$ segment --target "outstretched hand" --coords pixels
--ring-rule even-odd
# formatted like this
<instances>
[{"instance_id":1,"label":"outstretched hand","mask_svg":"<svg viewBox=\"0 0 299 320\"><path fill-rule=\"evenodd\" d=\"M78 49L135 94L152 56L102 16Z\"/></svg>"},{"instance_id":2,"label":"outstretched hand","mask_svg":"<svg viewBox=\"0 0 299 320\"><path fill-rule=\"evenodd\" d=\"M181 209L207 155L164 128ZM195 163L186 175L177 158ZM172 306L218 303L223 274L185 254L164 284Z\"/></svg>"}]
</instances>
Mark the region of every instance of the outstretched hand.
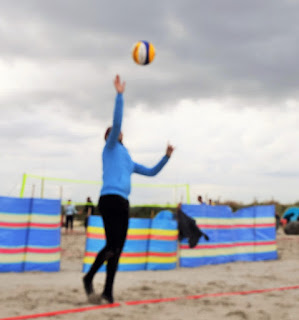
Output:
<instances>
[{"instance_id":1,"label":"outstretched hand","mask_svg":"<svg viewBox=\"0 0 299 320\"><path fill-rule=\"evenodd\" d=\"M173 150L174 152L174 147L172 145L168 144L166 152L166 155L170 158L172 154Z\"/></svg>"},{"instance_id":2,"label":"outstretched hand","mask_svg":"<svg viewBox=\"0 0 299 320\"><path fill-rule=\"evenodd\" d=\"M114 84L115 88L118 93L123 93L125 89L125 84L124 80L123 82L121 82L120 77L119 75L116 75L114 82Z\"/></svg>"}]
</instances>

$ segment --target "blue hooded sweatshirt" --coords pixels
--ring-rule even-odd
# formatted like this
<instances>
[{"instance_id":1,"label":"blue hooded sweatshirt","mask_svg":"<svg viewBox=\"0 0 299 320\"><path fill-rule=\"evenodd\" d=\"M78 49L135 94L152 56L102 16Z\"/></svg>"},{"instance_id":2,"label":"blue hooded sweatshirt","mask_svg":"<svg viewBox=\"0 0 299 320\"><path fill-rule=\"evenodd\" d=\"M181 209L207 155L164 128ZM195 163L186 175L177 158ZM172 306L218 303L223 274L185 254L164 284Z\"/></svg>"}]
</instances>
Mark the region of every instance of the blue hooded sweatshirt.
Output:
<instances>
[{"instance_id":1,"label":"blue hooded sweatshirt","mask_svg":"<svg viewBox=\"0 0 299 320\"><path fill-rule=\"evenodd\" d=\"M103 166L103 184L100 195L119 195L127 200L131 190L131 174L136 173L148 176L154 176L162 169L169 159L166 154L153 168L149 168L137 163L132 160L127 150L122 143L118 141L119 133L120 135L123 113L123 94L117 94L115 104L113 119L113 125L109 135L106 141L106 144L103 150L102 156Z\"/></svg>"}]
</instances>

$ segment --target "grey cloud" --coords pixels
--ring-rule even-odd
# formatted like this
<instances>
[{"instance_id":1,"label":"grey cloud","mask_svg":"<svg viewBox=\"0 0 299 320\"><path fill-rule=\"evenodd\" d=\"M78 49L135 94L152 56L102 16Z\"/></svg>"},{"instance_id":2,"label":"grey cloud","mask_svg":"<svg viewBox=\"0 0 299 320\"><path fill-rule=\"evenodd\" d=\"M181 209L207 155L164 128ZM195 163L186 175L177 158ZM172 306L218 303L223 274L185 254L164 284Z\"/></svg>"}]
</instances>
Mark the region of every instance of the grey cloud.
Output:
<instances>
[{"instance_id":1,"label":"grey cloud","mask_svg":"<svg viewBox=\"0 0 299 320\"><path fill-rule=\"evenodd\" d=\"M298 19L299 3L287 1L261 1L254 0L246 3L234 1L153 1L148 7L137 1L124 2L120 1L97 1L53 1L49 2L33 1L21 2L17 7L10 1L2 2L2 13L4 22L0 28L0 48L3 59L17 59L22 58L56 65L64 73L63 62L67 60L75 69L79 60L87 62L105 78L106 83L99 88L82 78L81 95L78 90L56 89L50 88L46 91L37 87L30 95L29 103L36 104L42 99L47 103L57 99L64 102L65 107L70 110L91 113L93 117L106 119L111 115L111 109L99 108L99 104L106 106L111 106L112 79L115 65L119 65L127 81L127 107L134 106L138 103L144 103L150 108L160 108L164 105L171 105L184 98L223 97L233 96L252 101L266 101L271 105L290 97L298 98L299 76L299 67L297 61L299 46L297 39L299 34ZM145 37L156 45L157 57L151 66L142 67L134 65L130 57L130 50L133 43ZM8 103L19 103L17 97L12 99Z\"/></svg>"},{"instance_id":2,"label":"grey cloud","mask_svg":"<svg viewBox=\"0 0 299 320\"><path fill-rule=\"evenodd\" d=\"M22 120L22 116L18 119L14 120L4 123L0 123L0 140L5 142L12 141L12 145L25 142L29 144L33 141L37 140L41 142L45 141L45 143L50 140L51 142L67 144L69 143L73 144L82 142L94 137L93 133L80 132L76 132L73 128L69 126L69 121L65 122L65 127L61 123L57 125L52 121L47 119L47 114L43 117L33 118L28 117ZM58 114L56 119L60 119Z\"/></svg>"},{"instance_id":3,"label":"grey cloud","mask_svg":"<svg viewBox=\"0 0 299 320\"><path fill-rule=\"evenodd\" d=\"M270 171L262 172L263 175L275 178L281 178L294 179L298 179L299 175L299 171L295 170L287 170L283 169L280 171Z\"/></svg>"}]
</instances>

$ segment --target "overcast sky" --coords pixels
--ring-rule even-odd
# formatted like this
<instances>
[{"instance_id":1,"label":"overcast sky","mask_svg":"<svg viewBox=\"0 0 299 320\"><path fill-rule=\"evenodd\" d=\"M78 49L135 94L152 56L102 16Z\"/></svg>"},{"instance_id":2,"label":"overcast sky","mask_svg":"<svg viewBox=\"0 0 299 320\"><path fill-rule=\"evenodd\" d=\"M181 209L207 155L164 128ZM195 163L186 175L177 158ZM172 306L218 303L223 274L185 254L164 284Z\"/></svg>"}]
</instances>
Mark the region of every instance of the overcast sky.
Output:
<instances>
[{"instance_id":1,"label":"overcast sky","mask_svg":"<svg viewBox=\"0 0 299 320\"><path fill-rule=\"evenodd\" d=\"M16 196L20 192L22 173L28 173L52 177L101 181L101 154L104 143L103 137L106 127L111 124L115 93L112 80L117 72L127 82L123 123L124 141L134 161L153 166L164 154L168 141L176 147L172 158L160 174L152 179L133 175L132 183L179 184L191 184L191 201L195 203L198 194L214 199L241 201L247 203L274 199L284 203L299 202L299 89L299 1L292 0L218 0L204 1L200 0L126 1L77 0L25 1L0 0L0 126L1 166L0 195ZM156 48L156 58L150 66L137 66L131 58L132 45L139 40L150 40ZM148 189L132 188L131 203L171 202L174 196ZM81 185L79 190L63 185L63 197L83 202L89 194L95 202L101 186L88 187ZM46 196L57 197L61 183L46 184ZM41 183L31 178L26 188L26 195L30 195L34 184L37 197ZM182 188L175 192L175 201L186 198Z\"/></svg>"}]
</instances>

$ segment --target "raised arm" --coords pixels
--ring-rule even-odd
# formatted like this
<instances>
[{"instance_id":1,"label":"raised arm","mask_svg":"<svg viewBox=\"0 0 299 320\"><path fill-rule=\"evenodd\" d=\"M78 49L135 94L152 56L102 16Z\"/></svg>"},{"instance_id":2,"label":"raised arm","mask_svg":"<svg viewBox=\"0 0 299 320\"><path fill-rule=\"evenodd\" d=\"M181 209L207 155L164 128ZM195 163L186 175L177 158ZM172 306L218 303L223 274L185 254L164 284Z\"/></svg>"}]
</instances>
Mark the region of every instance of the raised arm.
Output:
<instances>
[{"instance_id":1,"label":"raised arm","mask_svg":"<svg viewBox=\"0 0 299 320\"><path fill-rule=\"evenodd\" d=\"M118 74L115 78L114 83L115 88L117 92L117 95L115 100L115 104L113 118L113 124L111 130L107 139L107 146L109 147L113 147L118 140L120 132L121 132L121 128L123 113L123 93L125 89L125 82L121 82L119 75Z\"/></svg>"},{"instance_id":2,"label":"raised arm","mask_svg":"<svg viewBox=\"0 0 299 320\"><path fill-rule=\"evenodd\" d=\"M153 167L146 167L140 164L136 163L134 163L134 168L133 172L136 173L143 175L150 176L154 176L159 173L164 166L168 161L171 156L174 149L175 148L171 145L168 145L166 151L166 153L160 161Z\"/></svg>"}]
</instances>

